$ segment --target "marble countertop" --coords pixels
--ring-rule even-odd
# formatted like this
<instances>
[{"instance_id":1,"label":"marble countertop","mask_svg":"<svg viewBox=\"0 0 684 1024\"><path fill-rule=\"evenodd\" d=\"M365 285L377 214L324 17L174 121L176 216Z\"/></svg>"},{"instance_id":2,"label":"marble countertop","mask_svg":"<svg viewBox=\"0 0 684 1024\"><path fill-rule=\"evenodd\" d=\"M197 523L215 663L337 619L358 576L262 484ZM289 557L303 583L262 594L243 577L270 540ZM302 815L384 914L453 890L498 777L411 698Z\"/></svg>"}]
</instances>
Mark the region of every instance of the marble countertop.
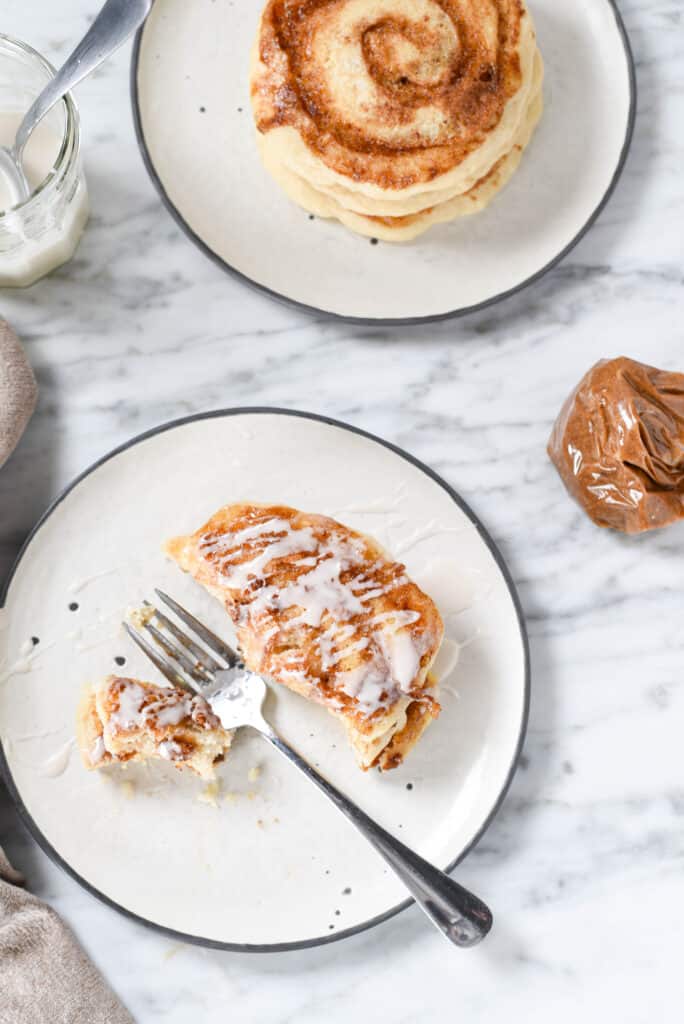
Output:
<instances>
[{"instance_id":1,"label":"marble countertop","mask_svg":"<svg viewBox=\"0 0 684 1024\"><path fill-rule=\"evenodd\" d=\"M128 97L128 50L79 89L93 215L73 263L29 291L0 293L0 308L25 343L42 388L38 409L22 444L0 475L0 577L7 572L22 540L50 499L78 472L115 445L167 419L220 406L271 404L314 410L350 421L403 446L443 474L485 520L508 560L525 608L532 646L533 702L524 758L507 800L492 827L459 870L459 877L492 904L498 923L489 940L471 953L456 952L412 909L369 933L321 949L277 955L228 954L175 944L102 906L49 861L27 835L0 788L0 842L36 891L62 914L140 1023L237 1020L272 1024L349 1021L357 1015L401 1022L528 1020L573 1024L577 1016L630 1024L678 1020L684 934L684 778L682 774L684 525L633 540L597 530L566 497L543 451L552 421L568 390L598 357L623 354L682 371L684 98L681 86L683 9L680 0L622 1L637 61L640 99L634 144L623 179L598 223L567 260L534 287L477 316L424 328L362 329L313 318L275 304L222 274L191 246L162 209L135 147ZM7 6L0 27L60 61L99 5L93 0L62 0L58 16L46 0Z\"/></svg>"}]
</instances>

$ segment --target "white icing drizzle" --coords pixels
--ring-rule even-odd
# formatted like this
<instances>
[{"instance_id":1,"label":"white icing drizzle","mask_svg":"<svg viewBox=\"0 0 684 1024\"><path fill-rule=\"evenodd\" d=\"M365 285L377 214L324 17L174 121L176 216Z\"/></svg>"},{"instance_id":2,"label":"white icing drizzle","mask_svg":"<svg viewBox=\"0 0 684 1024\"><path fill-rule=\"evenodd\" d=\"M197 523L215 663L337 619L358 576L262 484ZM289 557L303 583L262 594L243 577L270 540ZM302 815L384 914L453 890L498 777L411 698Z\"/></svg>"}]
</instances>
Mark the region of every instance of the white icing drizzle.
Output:
<instances>
[{"instance_id":1,"label":"white icing drizzle","mask_svg":"<svg viewBox=\"0 0 684 1024\"><path fill-rule=\"evenodd\" d=\"M269 640L278 634L285 639L290 632L305 626L320 632L315 641L327 684L352 698L365 717L409 694L419 670L422 655L433 639L419 631L415 638L411 628L421 617L419 611L395 609L368 616L369 604L408 582L406 575L380 558L369 566L364 540L336 530L329 520L323 535L318 538L314 526L293 527L289 520L281 516L266 517L234 532L208 533L199 539L200 554L211 561L222 585L240 595L240 605L236 613L238 628L245 627L257 639L254 648L266 652ZM305 686L319 683L304 661L308 645L297 644L277 654L277 673ZM287 581L279 584L277 576L278 560L288 558ZM349 658L359 663L349 670L343 663ZM276 615L291 609L297 613L291 616ZM340 704L334 697L327 696L327 703Z\"/></svg>"},{"instance_id":2,"label":"white icing drizzle","mask_svg":"<svg viewBox=\"0 0 684 1024\"><path fill-rule=\"evenodd\" d=\"M203 698L199 695L185 694L170 687L167 692L162 691L155 695L153 691L132 680L118 680L121 685L118 692L118 709L110 714L107 723L107 729L114 732L148 727L163 728L177 726L186 719L191 719L195 725L205 728L210 728L218 722Z\"/></svg>"},{"instance_id":3,"label":"white icing drizzle","mask_svg":"<svg viewBox=\"0 0 684 1024\"><path fill-rule=\"evenodd\" d=\"M369 715L384 705L381 695L386 689L388 684L387 675L372 663L369 665L364 663L353 669L337 674L337 685L346 694L356 701L361 711Z\"/></svg>"},{"instance_id":4,"label":"white icing drizzle","mask_svg":"<svg viewBox=\"0 0 684 1024\"><path fill-rule=\"evenodd\" d=\"M176 760L182 757L182 748L178 743L172 740L164 740L158 744L157 749L161 757L167 760Z\"/></svg>"},{"instance_id":5,"label":"white icing drizzle","mask_svg":"<svg viewBox=\"0 0 684 1024\"><path fill-rule=\"evenodd\" d=\"M158 723L161 727L178 725L191 711L187 705L191 702L183 700L177 703L168 705L155 712L155 716Z\"/></svg>"},{"instance_id":6,"label":"white icing drizzle","mask_svg":"<svg viewBox=\"0 0 684 1024\"><path fill-rule=\"evenodd\" d=\"M322 633L319 639L319 647L322 667L327 670L334 666L350 654L367 649L370 641L368 637L356 637L356 629L352 624L341 625L336 622Z\"/></svg>"},{"instance_id":7,"label":"white icing drizzle","mask_svg":"<svg viewBox=\"0 0 684 1024\"><path fill-rule=\"evenodd\" d=\"M260 577L264 569L272 560L296 554L314 551L317 547L317 542L311 529L292 530L288 521L283 519L270 519L227 536L223 535L204 546L205 553L215 551L223 555L226 568L223 574L228 576L232 587L243 588L252 577ZM251 558L234 565L235 560L242 554L242 545L252 541L261 539L264 535L273 535L275 539L268 541L264 547ZM284 536L278 536L284 532Z\"/></svg>"},{"instance_id":8,"label":"white icing drizzle","mask_svg":"<svg viewBox=\"0 0 684 1024\"><path fill-rule=\"evenodd\" d=\"M397 628L395 632L388 634L382 632L378 634L386 659L392 667L393 678L404 693L410 692L410 686L420 666L420 655L413 642L411 634L405 630Z\"/></svg>"},{"instance_id":9,"label":"white icing drizzle","mask_svg":"<svg viewBox=\"0 0 684 1024\"><path fill-rule=\"evenodd\" d=\"M301 575L297 581L289 584L269 598L277 610L297 607L302 609L300 615L290 621L291 625L302 623L316 627L320 626L323 615L326 611L334 612L336 618L346 618L364 613L363 603L354 593L350 585L340 582L340 574L343 567L343 558L332 557L319 562L316 567Z\"/></svg>"},{"instance_id":10,"label":"white icing drizzle","mask_svg":"<svg viewBox=\"0 0 684 1024\"><path fill-rule=\"evenodd\" d=\"M433 519L417 529L411 534L400 541L394 547L394 551L398 556L402 555L416 547L423 542L445 534L460 534L473 531L477 528L473 524L468 523L460 527L446 527L439 524L438 521Z\"/></svg>"},{"instance_id":11,"label":"white icing drizzle","mask_svg":"<svg viewBox=\"0 0 684 1024\"><path fill-rule=\"evenodd\" d=\"M142 710L142 705L146 695L145 689L137 683L131 682L123 686L118 695L119 705L118 710L111 714L108 721L109 726L117 730L122 730L142 727L145 723L145 716Z\"/></svg>"},{"instance_id":12,"label":"white icing drizzle","mask_svg":"<svg viewBox=\"0 0 684 1024\"><path fill-rule=\"evenodd\" d=\"M40 774L47 777L56 778L64 773L69 763L71 752L75 744L75 738L69 740L52 755L45 760L42 765L40 770Z\"/></svg>"},{"instance_id":13,"label":"white icing drizzle","mask_svg":"<svg viewBox=\"0 0 684 1024\"><path fill-rule=\"evenodd\" d=\"M20 650L20 656L17 660L5 667L5 663L0 669L0 684L3 684L16 675L29 673L32 669L33 663L55 644L55 640L47 643L43 642L37 646L31 645L30 649L25 643Z\"/></svg>"},{"instance_id":14,"label":"white icing drizzle","mask_svg":"<svg viewBox=\"0 0 684 1024\"><path fill-rule=\"evenodd\" d=\"M89 759L91 764L94 766L98 764L103 760L106 750L103 736L98 736L92 746L88 754Z\"/></svg>"},{"instance_id":15,"label":"white icing drizzle","mask_svg":"<svg viewBox=\"0 0 684 1024\"><path fill-rule=\"evenodd\" d=\"M63 733L64 729L64 725L62 725L32 733L26 733L22 735L18 735L13 737L15 741L20 743L43 739Z\"/></svg>"},{"instance_id":16,"label":"white icing drizzle","mask_svg":"<svg viewBox=\"0 0 684 1024\"><path fill-rule=\"evenodd\" d=\"M440 682L440 689L444 686L445 681L449 678L455 669L459 661L460 657L461 645L451 638L445 638L433 666L434 673Z\"/></svg>"},{"instance_id":17,"label":"white icing drizzle","mask_svg":"<svg viewBox=\"0 0 684 1024\"><path fill-rule=\"evenodd\" d=\"M73 581L68 588L68 592L72 594L79 593L96 581L103 578L116 574L120 572L121 567L115 567L98 572L86 577Z\"/></svg>"}]
</instances>

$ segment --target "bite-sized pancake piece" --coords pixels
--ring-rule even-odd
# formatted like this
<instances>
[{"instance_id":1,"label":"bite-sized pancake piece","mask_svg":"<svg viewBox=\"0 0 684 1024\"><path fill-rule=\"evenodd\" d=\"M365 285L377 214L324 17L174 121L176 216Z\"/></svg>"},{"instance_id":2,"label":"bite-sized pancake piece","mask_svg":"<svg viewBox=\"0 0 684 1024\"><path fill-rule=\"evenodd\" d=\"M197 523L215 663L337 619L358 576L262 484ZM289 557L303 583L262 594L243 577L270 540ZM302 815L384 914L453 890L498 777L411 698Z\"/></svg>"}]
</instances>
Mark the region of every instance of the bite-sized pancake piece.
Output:
<instances>
[{"instance_id":1,"label":"bite-sized pancake piece","mask_svg":"<svg viewBox=\"0 0 684 1024\"><path fill-rule=\"evenodd\" d=\"M223 507L195 533L173 539L166 546L167 554L223 602L235 625L239 646L248 667L325 706L342 720L361 766L393 767L402 759L440 709L428 674L443 638L443 623L434 602L406 576L405 567L389 558L375 541L327 517L300 512L289 507L239 504Z\"/></svg>"},{"instance_id":2,"label":"bite-sized pancake piece","mask_svg":"<svg viewBox=\"0 0 684 1024\"><path fill-rule=\"evenodd\" d=\"M77 733L78 743L85 766L94 769L112 763L141 762L156 758L168 761L179 769L188 769L207 779L214 778L214 766L229 749L233 733L224 729L203 697L173 686L161 687L148 682L112 675L99 684L87 687L84 691L77 714Z\"/></svg>"}]
</instances>

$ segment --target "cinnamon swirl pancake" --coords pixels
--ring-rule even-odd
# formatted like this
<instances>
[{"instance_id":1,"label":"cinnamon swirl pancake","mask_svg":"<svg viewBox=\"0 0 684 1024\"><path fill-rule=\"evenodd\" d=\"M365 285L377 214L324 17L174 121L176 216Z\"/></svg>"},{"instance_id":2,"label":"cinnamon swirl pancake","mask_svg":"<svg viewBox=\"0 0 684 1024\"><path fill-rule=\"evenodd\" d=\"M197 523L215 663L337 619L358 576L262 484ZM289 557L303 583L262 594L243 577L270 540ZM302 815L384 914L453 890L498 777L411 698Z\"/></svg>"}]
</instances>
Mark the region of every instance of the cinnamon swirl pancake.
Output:
<instances>
[{"instance_id":1,"label":"cinnamon swirl pancake","mask_svg":"<svg viewBox=\"0 0 684 1024\"><path fill-rule=\"evenodd\" d=\"M270 0L263 12L252 61L251 92L259 149L268 170L296 202L320 216L335 217L357 232L398 240L413 237L433 224L481 210L511 177L541 115L543 67L530 14L522 0Z\"/></svg>"},{"instance_id":2,"label":"cinnamon swirl pancake","mask_svg":"<svg viewBox=\"0 0 684 1024\"><path fill-rule=\"evenodd\" d=\"M243 657L249 668L326 707L342 722L361 768L398 766L440 709L429 671L442 641L443 624L435 604L406 575L404 566L391 560L375 541L324 516L304 513L288 507L241 504L223 507L194 534L175 538L165 546L171 558L224 604L234 623Z\"/></svg>"},{"instance_id":3,"label":"cinnamon swirl pancake","mask_svg":"<svg viewBox=\"0 0 684 1024\"><path fill-rule=\"evenodd\" d=\"M214 778L214 764L222 759L231 744L232 732L224 730L203 697L172 686L162 687L139 680L109 675L103 682L84 691L77 714L77 738L84 764L89 770L113 763L140 762L156 758L166 760L179 769L188 769L207 779Z\"/></svg>"}]
</instances>

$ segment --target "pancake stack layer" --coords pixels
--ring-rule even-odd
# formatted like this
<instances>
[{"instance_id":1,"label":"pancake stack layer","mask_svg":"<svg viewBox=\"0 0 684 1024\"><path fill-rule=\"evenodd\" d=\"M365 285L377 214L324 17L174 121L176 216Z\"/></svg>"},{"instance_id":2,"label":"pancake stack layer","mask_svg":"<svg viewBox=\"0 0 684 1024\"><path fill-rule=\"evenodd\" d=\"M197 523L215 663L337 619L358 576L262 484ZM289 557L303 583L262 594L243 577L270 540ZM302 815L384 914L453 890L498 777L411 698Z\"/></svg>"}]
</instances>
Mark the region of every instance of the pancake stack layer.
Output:
<instances>
[{"instance_id":1,"label":"pancake stack layer","mask_svg":"<svg viewBox=\"0 0 684 1024\"><path fill-rule=\"evenodd\" d=\"M397 241L411 239L434 224L482 210L511 177L542 113L543 66L530 14L521 0L270 0L263 13L252 58L251 94L260 152L268 170L295 202L320 217L334 217L359 234Z\"/></svg>"}]
</instances>

